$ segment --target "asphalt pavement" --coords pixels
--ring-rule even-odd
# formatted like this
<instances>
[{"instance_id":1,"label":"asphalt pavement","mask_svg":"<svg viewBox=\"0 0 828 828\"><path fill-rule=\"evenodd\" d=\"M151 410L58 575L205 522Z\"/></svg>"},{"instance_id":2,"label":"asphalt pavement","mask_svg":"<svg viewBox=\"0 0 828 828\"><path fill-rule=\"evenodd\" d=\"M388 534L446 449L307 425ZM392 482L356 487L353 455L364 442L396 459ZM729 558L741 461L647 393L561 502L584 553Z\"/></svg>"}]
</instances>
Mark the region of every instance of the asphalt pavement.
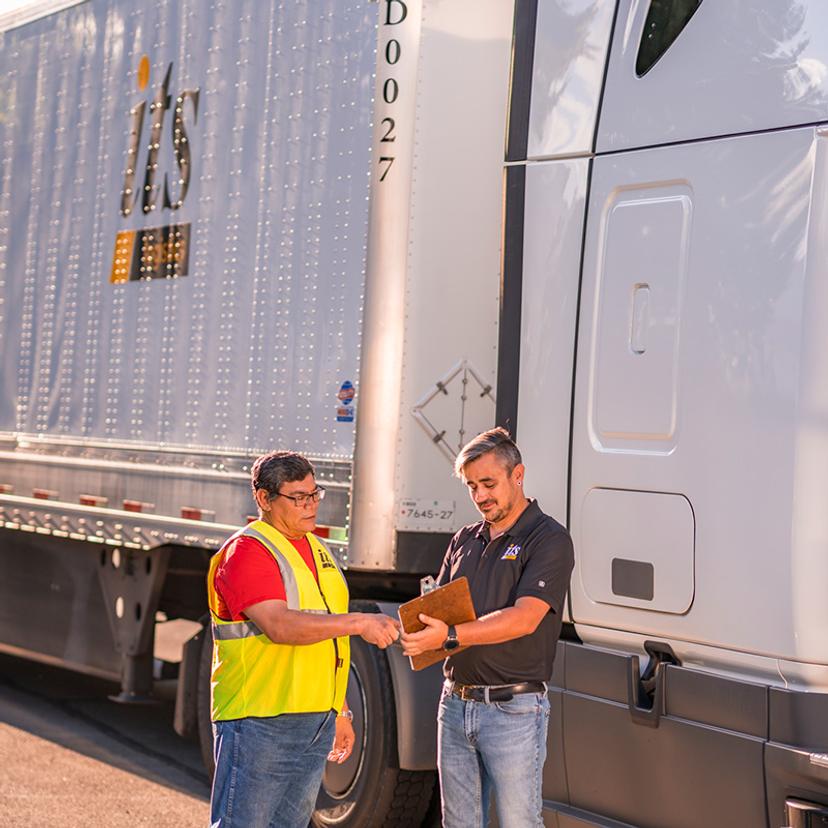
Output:
<instances>
[{"instance_id":1,"label":"asphalt pavement","mask_svg":"<svg viewBox=\"0 0 828 828\"><path fill-rule=\"evenodd\" d=\"M172 728L173 708L170 702L137 706L118 705L107 698L119 689L106 681L0 654L0 825L24 828L58 827L65 828L129 828L146 825L161 828L203 828L208 825L209 787L196 744L179 739Z\"/></svg>"}]
</instances>

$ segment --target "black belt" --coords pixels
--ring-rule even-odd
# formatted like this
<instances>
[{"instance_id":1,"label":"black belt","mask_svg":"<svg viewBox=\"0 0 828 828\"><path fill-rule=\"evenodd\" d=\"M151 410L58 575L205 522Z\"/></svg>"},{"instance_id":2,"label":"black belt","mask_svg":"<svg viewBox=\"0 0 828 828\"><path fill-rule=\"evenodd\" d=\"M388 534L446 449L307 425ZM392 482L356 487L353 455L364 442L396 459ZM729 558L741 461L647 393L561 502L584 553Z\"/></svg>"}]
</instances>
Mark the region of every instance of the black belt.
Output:
<instances>
[{"instance_id":1,"label":"black belt","mask_svg":"<svg viewBox=\"0 0 828 828\"><path fill-rule=\"evenodd\" d=\"M547 689L544 682L529 681L507 685L488 686L472 685L465 685L454 682L451 686L451 693L464 701L495 702L509 701L516 695L531 693L545 693Z\"/></svg>"}]
</instances>

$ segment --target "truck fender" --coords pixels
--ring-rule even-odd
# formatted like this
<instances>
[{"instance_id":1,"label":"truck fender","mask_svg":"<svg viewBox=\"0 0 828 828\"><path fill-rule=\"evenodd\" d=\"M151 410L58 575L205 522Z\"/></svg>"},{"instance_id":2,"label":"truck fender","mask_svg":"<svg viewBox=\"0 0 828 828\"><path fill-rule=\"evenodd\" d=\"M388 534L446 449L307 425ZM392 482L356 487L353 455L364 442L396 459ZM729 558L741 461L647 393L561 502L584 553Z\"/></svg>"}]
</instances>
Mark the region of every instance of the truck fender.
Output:
<instances>
[{"instance_id":1,"label":"truck fender","mask_svg":"<svg viewBox=\"0 0 828 828\"><path fill-rule=\"evenodd\" d=\"M437 712L443 679L442 664L438 663L416 673L410 668L409 660L397 646L386 648L395 701L399 768L407 770L435 770L437 751ZM376 602L380 612L397 619L399 603Z\"/></svg>"}]
</instances>

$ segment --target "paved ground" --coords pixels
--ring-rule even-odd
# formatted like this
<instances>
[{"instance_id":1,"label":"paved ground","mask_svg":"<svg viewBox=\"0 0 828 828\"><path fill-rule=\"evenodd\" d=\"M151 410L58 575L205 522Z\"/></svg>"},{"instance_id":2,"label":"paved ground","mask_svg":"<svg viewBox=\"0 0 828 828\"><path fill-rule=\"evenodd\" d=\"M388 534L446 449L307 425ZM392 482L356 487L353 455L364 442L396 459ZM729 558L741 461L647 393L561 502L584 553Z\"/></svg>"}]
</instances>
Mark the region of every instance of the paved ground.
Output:
<instances>
[{"instance_id":1,"label":"paved ground","mask_svg":"<svg viewBox=\"0 0 828 828\"><path fill-rule=\"evenodd\" d=\"M0 824L17 828L39 828L49 826L96 828L132 828L139 825L161 828L204 828L208 823L209 790L196 745L179 739L172 729L172 704L135 707L114 704L106 697L118 688L100 680L2 655L0 657Z\"/></svg>"}]
</instances>

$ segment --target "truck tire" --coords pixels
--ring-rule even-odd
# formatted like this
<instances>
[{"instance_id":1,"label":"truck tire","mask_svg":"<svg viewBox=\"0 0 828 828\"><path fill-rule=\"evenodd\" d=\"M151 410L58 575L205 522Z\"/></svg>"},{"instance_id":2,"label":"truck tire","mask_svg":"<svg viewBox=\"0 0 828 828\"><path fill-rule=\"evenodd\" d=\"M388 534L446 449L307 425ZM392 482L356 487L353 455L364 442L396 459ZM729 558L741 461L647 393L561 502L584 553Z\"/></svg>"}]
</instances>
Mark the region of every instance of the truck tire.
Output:
<instances>
[{"instance_id":1,"label":"truck tire","mask_svg":"<svg viewBox=\"0 0 828 828\"><path fill-rule=\"evenodd\" d=\"M423 818L422 828L442 828L441 798L439 785L435 781L434 789L429 806Z\"/></svg>"},{"instance_id":2,"label":"truck tire","mask_svg":"<svg viewBox=\"0 0 828 828\"><path fill-rule=\"evenodd\" d=\"M421 828L430 803L435 785L436 773L432 771L409 771L398 769L395 703L390 673L385 653L354 636L351 640L351 670L347 695L349 707L353 710L356 744L349 760L341 766L328 762L312 823L319 828L379 828L386 826L397 828ZM361 602L352 608L356 611L377 611L375 605Z\"/></svg>"},{"instance_id":3,"label":"truck tire","mask_svg":"<svg viewBox=\"0 0 828 828\"><path fill-rule=\"evenodd\" d=\"M207 625L202 636L202 642L199 665L197 700L197 715L198 737L202 760L211 781L214 771L213 739L211 717L210 689L213 640L211 629Z\"/></svg>"}]
</instances>

